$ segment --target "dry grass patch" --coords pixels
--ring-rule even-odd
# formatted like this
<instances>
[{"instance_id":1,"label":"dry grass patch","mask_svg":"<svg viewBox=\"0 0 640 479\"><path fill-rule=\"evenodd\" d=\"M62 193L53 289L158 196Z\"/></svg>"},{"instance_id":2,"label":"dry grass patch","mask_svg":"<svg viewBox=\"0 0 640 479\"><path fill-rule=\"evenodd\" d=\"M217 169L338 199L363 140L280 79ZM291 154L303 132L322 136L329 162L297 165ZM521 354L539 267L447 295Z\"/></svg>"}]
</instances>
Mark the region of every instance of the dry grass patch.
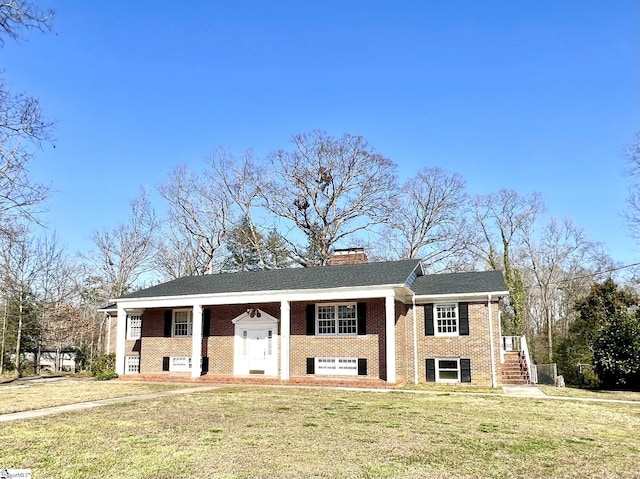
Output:
<instances>
[{"instance_id":1,"label":"dry grass patch","mask_svg":"<svg viewBox=\"0 0 640 479\"><path fill-rule=\"evenodd\" d=\"M110 477L123 478L399 478L634 478L640 474L640 407L634 405L570 402L509 398L502 396L408 394L399 392L377 393L333 390L247 387L215 390L24 421L3 424L0 447L3 452L3 467L31 468L35 477L78 478Z\"/></svg>"},{"instance_id":2,"label":"dry grass patch","mask_svg":"<svg viewBox=\"0 0 640 479\"><path fill-rule=\"evenodd\" d=\"M407 384L400 389L405 390L414 390L438 393L454 393L487 394L504 394L502 388L495 388L466 385L460 385L452 384L448 385L440 384Z\"/></svg>"},{"instance_id":3,"label":"dry grass patch","mask_svg":"<svg viewBox=\"0 0 640 479\"><path fill-rule=\"evenodd\" d=\"M559 396L581 398L585 398L615 400L640 401L640 392L622 391L603 391L589 390L570 387L563 388L559 388L552 386L539 386L548 396Z\"/></svg>"},{"instance_id":4,"label":"dry grass patch","mask_svg":"<svg viewBox=\"0 0 640 479\"><path fill-rule=\"evenodd\" d=\"M127 383L112 381L75 380L65 379L60 381L40 383L13 383L0 385L0 414L19 412L95 400L143 394L184 387L179 385ZM0 464L0 468L5 466Z\"/></svg>"}]
</instances>

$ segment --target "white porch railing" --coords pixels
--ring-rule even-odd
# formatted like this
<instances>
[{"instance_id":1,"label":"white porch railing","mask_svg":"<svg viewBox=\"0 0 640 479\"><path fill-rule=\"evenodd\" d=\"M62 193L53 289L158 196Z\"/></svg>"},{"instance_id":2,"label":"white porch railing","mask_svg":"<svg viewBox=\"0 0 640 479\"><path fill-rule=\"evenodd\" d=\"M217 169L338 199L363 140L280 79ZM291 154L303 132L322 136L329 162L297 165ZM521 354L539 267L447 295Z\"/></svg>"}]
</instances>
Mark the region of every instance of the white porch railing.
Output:
<instances>
[{"instance_id":1,"label":"white porch railing","mask_svg":"<svg viewBox=\"0 0 640 479\"><path fill-rule=\"evenodd\" d=\"M533 384L537 384L538 380L537 375L537 369L536 365L532 364L530 358L526 337L523 335L521 338L521 344L522 350L526 363L527 369L529 373L530 381Z\"/></svg>"},{"instance_id":2,"label":"white porch railing","mask_svg":"<svg viewBox=\"0 0 640 479\"><path fill-rule=\"evenodd\" d=\"M525 362L529 376L530 382L534 384L538 382L536 365L531 363L526 337L524 336L502 336L500 356L501 363L504 363L505 359L504 358L505 352L512 351L521 352Z\"/></svg>"}]
</instances>

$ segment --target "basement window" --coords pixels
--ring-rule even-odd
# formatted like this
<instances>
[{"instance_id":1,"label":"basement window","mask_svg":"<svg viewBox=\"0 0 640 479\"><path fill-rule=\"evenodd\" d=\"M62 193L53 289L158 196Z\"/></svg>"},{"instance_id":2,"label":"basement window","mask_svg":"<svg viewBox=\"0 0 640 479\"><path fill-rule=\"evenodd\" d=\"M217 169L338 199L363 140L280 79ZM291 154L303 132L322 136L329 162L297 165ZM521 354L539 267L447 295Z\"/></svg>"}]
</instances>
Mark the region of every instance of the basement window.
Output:
<instances>
[{"instance_id":1,"label":"basement window","mask_svg":"<svg viewBox=\"0 0 640 479\"><path fill-rule=\"evenodd\" d=\"M191 356L182 357L170 357L170 363L169 370L172 372L191 372Z\"/></svg>"},{"instance_id":2,"label":"basement window","mask_svg":"<svg viewBox=\"0 0 640 479\"><path fill-rule=\"evenodd\" d=\"M315 375L333 375L358 376L358 358L339 358L315 358Z\"/></svg>"},{"instance_id":3,"label":"basement window","mask_svg":"<svg viewBox=\"0 0 640 479\"><path fill-rule=\"evenodd\" d=\"M125 368L126 374L135 374L140 373L140 356L126 356L125 361Z\"/></svg>"}]
</instances>

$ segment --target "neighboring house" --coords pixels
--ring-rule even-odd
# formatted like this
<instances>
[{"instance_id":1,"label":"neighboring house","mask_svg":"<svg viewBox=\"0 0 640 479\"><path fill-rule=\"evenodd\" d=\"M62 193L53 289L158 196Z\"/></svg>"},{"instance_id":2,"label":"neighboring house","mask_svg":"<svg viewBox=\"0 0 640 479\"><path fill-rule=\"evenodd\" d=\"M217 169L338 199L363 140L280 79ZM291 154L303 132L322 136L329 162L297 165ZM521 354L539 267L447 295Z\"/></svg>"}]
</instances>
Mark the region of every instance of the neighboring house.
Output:
<instances>
[{"instance_id":1,"label":"neighboring house","mask_svg":"<svg viewBox=\"0 0 640 479\"><path fill-rule=\"evenodd\" d=\"M104 309L117 336L107 341L116 354L116 372L123 378L165 379L178 378L218 381L251 381L305 384L335 383L368 386L426 382L461 383L495 387L501 383L501 346L499 300L508 293L500 271L424 275L420 260L362 263L362 250L342 250L332 266L255 271L184 277L123 296ZM348 264L351 258L360 264Z\"/></svg>"},{"instance_id":2,"label":"neighboring house","mask_svg":"<svg viewBox=\"0 0 640 479\"><path fill-rule=\"evenodd\" d=\"M44 349L40 352L39 359L39 364L40 368L46 368L53 372L63 371L66 372L77 372L76 357L76 350L72 349L55 350L51 349ZM25 353L25 357L28 361L35 362L36 354L32 352ZM15 359L15 355L13 355L11 359Z\"/></svg>"}]
</instances>

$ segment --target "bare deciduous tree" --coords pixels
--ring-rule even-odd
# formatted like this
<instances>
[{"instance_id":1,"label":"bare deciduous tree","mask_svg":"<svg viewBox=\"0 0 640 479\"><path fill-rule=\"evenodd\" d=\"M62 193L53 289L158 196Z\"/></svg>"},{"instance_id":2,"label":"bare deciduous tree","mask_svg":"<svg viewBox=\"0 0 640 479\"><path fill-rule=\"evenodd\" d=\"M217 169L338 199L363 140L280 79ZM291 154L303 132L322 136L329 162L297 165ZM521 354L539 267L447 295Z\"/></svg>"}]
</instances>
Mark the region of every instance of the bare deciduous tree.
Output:
<instances>
[{"instance_id":1,"label":"bare deciduous tree","mask_svg":"<svg viewBox=\"0 0 640 479\"><path fill-rule=\"evenodd\" d=\"M160 188L160 192L169 204L170 210L157 258L157 264L163 277L171 279L187 275L201 275L220 271L224 261L222 245L229 227L230 211L230 198L219 184L210 182L188 171L186 167L182 166L175 169L168 180Z\"/></svg>"},{"instance_id":2,"label":"bare deciduous tree","mask_svg":"<svg viewBox=\"0 0 640 479\"><path fill-rule=\"evenodd\" d=\"M34 208L46 198L49 189L44 185L34 183L29 176L27 166L33 155L33 149L40 147L43 141L49 141L52 123L43 117L38 99L23 94L15 94L9 90L4 80L0 79L0 233L8 234L11 224L15 218L24 218L34 221ZM15 40L22 39L24 30L35 29L46 31L50 29L53 12L43 10L32 2L24 0L13 0L0 3L0 46L3 46L5 36Z\"/></svg>"},{"instance_id":3,"label":"bare deciduous tree","mask_svg":"<svg viewBox=\"0 0 640 479\"><path fill-rule=\"evenodd\" d=\"M71 260L63 245L59 244L58 237L54 234L43 238L37 243L37 254L39 258L40 269L33 286L38 301L40 320L40 334L38 339L35 360L36 372L39 373L39 360L43 346L55 349L55 358L56 370L59 363L60 350L64 347L74 345L74 331L77 326L78 315L74 303L77 291L78 266Z\"/></svg>"},{"instance_id":4,"label":"bare deciduous tree","mask_svg":"<svg viewBox=\"0 0 640 479\"><path fill-rule=\"evenodd\" d=\"M525 320L525 292L520 270L513 267L512 256L517 243L522 244L523 234L532 231L532 226L538 216L544 208L542 200L539 194L535 193L525 196L519 195L515 190L504 189L495 194L479 196L475 200L474 211L476 224L480 232L480 240L472 245L478 257L484 261L492 269L503 269L506 283L509 289L509 303L512 309L512 316L507 327L512 334L522 334Z\"/></svg>"},{"instance_id":5,"label":"bare deciduous tree","mask_svg":"<svg viewBox=\"0 0 640 479\"><path fill-rule=\"evenodd\" d=\"M635 141L628 145L626 151L626 158L629 166L628 173L633 182L629 192L627 210L625 215L631 231L632 236L640 240L640 132L637 132Z\"/></svg>"},{"instance_id":6,"label":"bare deciduous tree","mask_svg":"<svg viewBox=\"0 0 640 479\"><path fill-rule=\"evenodd\" d=\"M347 134L338 140L321 131L314 131L310 133L294 135L294 151L279 151L271 156L272 178L260 189L267 209L291 227L291 233L286 236L298 263L304 266L328 264L334 247L342 242L357 242L359 233L376 228L389 216L392 199L396 190L396 175L394 163L373 150L364 138Z\"/></svg>"},{"instance_id":7,"label":"bare deciduous tree","mask_svg":"<svg viewBox=\"0 0 640 479\"><path fill-rule=\"evenodd\" d=\"M91 237L97 250L83 255L86 260L92 263L105 279L107 288L108 298L118 297L128 292L140 277L152 269L152 262L155 252L154 236L159 223L147 193L143 190L138 197L130 202L131 210L131 216L128 224L121 224L111 230L95 231Z\"/></svg>"},{"instance_id":8,"label":"bare deciduous tree","mask_svg":"<svg viewBox=\"0 0 640 479\"><path fill-rule=\"evenodd\" d=\"M385 235L386 241L396 257L407 258L421 258L426 269L448 268L450 260L456 260L463 252L470 237L470 228L465 217L468 199L465 190L465 181L460 175L437 168L424 168L415 177L408 180L398 193L398 203L395 214L391 215Z\"/></svg>"},{"instance_id":9,"label":"bare deciduous tree","mask_svg":"<svg viewBox=\"0 0 640 479\"><path fill-rule=\"evenodd\" d=\"M538 322L538 328L546 334L547 346L547 358L550 363L553 358L553 345L554 327L562 318L568 316L571 305L564 290L575 277L577 272L584 273L588 255L593 246L587 239L583 229L579 228L569 218L562 221L552 218L535 238L531 231L523 237L527 252L526 259L526 266L532 277L532 293L529 306L533 311L533 320Z\"/></svg>"},{"instance_id":10,"label":"bare deciduous tree","mask_svg":"<svg viewBox=\"0 0 640 479\"><path fill-rule=\"evenodd\" d=\"M35 29L44 32L48 32L51 28L51 24L54 14L53 10L42 10L38 5L31 1L23 0L5 0L0 5L0 46L4 45L4 35L12 39L18 41L23 39L23 30L31 30Z\"/></svg>"},{"instance_id":11,"label":"bare deciduous tree","mask_svg":"<svg viewBox=\"0 0 640 479\"><path fill-rule=\"evenodd\" d=\"M16 311L15 358L15 366L18 376L22 376L23 329L27 320L34 318L27 314L27 305L32 302L33 287L41 266L36 243L25 226L14 225L11 234L0 235L0 250L2 254L0 261L0 270L5 302L14 303ZM3 330L3 345L2 356L4 356L4 348L7 322ZM1 357L0 370L5 359Z\"/></svg>"},{"instance_id":12,"label":"bare deciduous tree","mask_svg":"<svg viewBox=\"0 0 640 479\"><path fill-rule=\"evenodd\" d=\"M242 238L245 245L251 250L258 269L273 267L268 259L272 256L268 250L269 244L265 239L268 234L265 228L256 221L254 212L261 208L262 202L260 191L261 180L265 175L264 168L256 163L252 150L247 150L241 157L237 158L224 149L218 149L208 160L205 175L209 183L222 189L230 201L229 208L229 230L242 231Z\"/></svg>"}]
</instances>

